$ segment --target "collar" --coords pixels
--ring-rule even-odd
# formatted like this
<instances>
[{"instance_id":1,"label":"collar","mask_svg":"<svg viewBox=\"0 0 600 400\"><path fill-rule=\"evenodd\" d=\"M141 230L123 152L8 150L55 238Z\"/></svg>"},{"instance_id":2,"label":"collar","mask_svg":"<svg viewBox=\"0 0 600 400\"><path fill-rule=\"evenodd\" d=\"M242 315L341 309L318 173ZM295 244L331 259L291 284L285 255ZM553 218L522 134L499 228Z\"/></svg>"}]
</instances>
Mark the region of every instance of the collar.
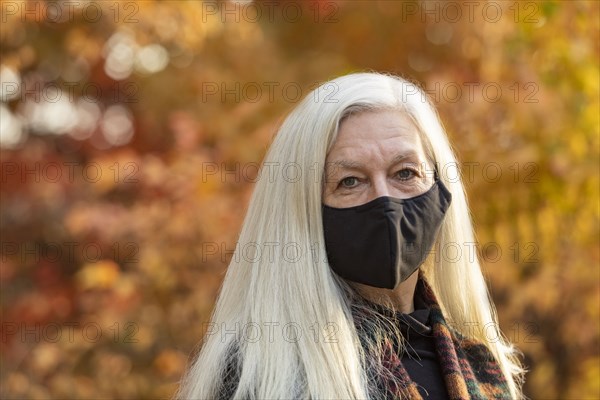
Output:
<instances>
[{"instance_id":1,"label":"collar","mask_svg":"<svg viewBox=\"0 0 600 400\"><path fill-rule=\"evenodd\" d=\"M431 308L425 298L425 294L426 286L423 278L420 274L416 285L413 299L414 311L407 313L403 313L365 299L366 303L372 308L378 312L388 317L396 319L399 323L399 327L403 335L407 335L411 330L423 335L430 335L432 331L432 326L430 320L430 314Z\"/></svg>"}]
</instances>

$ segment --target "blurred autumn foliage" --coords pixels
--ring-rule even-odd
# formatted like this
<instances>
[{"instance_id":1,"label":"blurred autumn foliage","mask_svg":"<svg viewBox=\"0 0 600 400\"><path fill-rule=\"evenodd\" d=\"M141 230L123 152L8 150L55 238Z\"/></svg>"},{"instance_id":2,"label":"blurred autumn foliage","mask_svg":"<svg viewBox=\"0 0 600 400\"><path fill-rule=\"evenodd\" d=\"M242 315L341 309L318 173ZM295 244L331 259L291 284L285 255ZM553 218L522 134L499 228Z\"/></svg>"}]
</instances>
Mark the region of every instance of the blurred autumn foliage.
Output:
<instances>
[{"instance_id":1,"label":"blurred autumn foliage","mask_svg":"<svg viewBox=\"0 0 600 400\"><path fill-rule=\"evenodd\" d=\"M458 154L476 226L478 247L505 334L522 350L528 369L526 394L535 399L596 399L600 397L599 312L599 3L594 1L500 2L407 2L383 1L244 2L148 1L112 2L1 2L1 166L1 398L164 398L172 395L190 355L201 339L233 248L260 162L283 116L316 84L345 73L371 69L399 74L419 82L435 101Z\"/></svg>"}]
</instances>

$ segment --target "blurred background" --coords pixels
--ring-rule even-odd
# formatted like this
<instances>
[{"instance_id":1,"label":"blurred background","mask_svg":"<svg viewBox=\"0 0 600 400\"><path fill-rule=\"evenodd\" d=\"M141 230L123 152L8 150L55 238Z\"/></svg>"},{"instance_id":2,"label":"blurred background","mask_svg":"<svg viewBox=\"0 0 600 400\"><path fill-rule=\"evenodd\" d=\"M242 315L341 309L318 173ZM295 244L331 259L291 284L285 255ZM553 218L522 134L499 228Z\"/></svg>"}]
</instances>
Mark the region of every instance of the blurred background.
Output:
<instances>
[{"instance_id":1,"label":"blurred background","mask_svg":"<svg viewBox=\"0 0 600 400\"><path fill-rule=\"evenodd\" d=\"M419 83L435 102L459 157L477 233L477 251L498 309L502 331L523 351L528 373L525 391L533 399L600 399L599 312L599 4L595 1L436 2L364 1L251 2L151 1L80 2L1 1L0 121L1 171L1 397L14 399L161 398L172 396L190 355L201 340L240 228L259 165L281 120L315 85L344 73L368 70L396 73Z\"/></svg>"}]
</instances>

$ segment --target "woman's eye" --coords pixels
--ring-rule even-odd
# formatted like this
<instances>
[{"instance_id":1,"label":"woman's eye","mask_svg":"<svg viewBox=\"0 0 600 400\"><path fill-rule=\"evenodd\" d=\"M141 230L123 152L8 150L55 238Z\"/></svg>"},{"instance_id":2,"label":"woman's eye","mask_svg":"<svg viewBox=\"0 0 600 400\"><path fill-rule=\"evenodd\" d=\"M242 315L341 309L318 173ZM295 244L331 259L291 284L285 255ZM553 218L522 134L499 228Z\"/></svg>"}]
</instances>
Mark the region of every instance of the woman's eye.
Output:
<instances>
[{"instance_id":1,"label":"woman's eye","mask_svg":"<svg viewBox=\"0 0 600 400\"><path fill-rule=\"evenodd\" d=\"M415 171L411 169L406 168L397 172L397 175L399 179L404 180L408 180L412 178L412 177L416 175Z\"/></svg>"},{"instance_id":2,"label":"woman's eye","mask_svg":"<svg viewBox=\"0 0 600 400\"><path fill-rule=\"evenodd\" d=\"M358 183L358 179L355 177L346 177L340 181L340 186L346 188L351 188L357 185Z\"/></svg>"}]
</instances>

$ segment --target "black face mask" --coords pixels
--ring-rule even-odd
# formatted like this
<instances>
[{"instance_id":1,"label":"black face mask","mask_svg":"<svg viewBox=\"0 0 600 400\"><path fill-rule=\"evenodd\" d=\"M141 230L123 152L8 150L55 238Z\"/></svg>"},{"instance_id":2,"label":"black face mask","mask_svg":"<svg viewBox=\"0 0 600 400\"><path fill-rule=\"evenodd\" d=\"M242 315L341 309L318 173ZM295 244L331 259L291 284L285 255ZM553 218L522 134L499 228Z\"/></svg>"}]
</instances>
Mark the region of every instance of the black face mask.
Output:
<instances>
[{"instance_id":1,"label":"black face mask","mask_svg":"<svg viewBox=\"0 0 600 400\"><path fill-rule=\"evenodd\" d=\"M346 208L335 208L323 205L323 223L328 261L332 269L344 279L376 287L392 289L412 275L424 261L433 245L447 210L451 202L451 194L440 180L436 179L432 187L424 193L413 198L401 199L384 196L358 206Z\"/></svg>"}]
</instances>

